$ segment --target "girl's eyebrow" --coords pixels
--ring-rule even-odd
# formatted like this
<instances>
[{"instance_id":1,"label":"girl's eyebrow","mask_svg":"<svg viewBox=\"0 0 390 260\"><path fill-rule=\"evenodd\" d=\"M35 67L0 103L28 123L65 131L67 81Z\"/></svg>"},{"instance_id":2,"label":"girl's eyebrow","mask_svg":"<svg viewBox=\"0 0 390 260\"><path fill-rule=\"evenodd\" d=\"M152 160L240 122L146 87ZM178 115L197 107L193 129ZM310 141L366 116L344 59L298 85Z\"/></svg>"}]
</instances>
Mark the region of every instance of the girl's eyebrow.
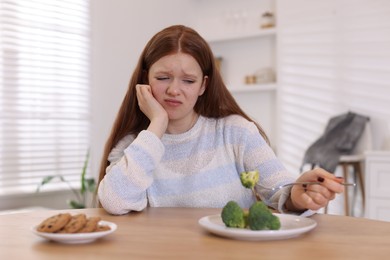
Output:
<instances>
[{"instance_id":1,"label":"girl's eyebrow","mask_svg":"<svg viewBox=\"0 0 390 260\"><path fill-rule=\"evenodd\" d=\"M190 77L198 78L198 77L197 73L193 72L186 72L182 70L182 73L185 75L183 76Z\"/></svg>"},{"instance_id":2,"label":"girl's eyebrow","mask_svg":"<svg viewBox=\"0 0 390 260\"><path fill-rule=\"evenodd\" d=\"M167 70L159 69L161 70L157 70L153 73L157 74L160 73L173 73L171 71Z\"/></svg>"},{"instance_id":3,"label":"girl's eyebrow","mask_svg":"<svg viewBox=\"0 0 390 260\"><path fill-rule=\"evenodd\" d=\"M187 77L194 78L198 78L198 76L194 74L184 73L184 76Z\"/></svg>"},{"instance_id":4,"label":"girl's eyebrow","mask_svg":"<svg viewBox=\"0 0 390 260\"><path fill-rule=\"evenodd\" d=\"M153 73L156 74L172 74L174 73L170 70L169 70L159 69L161 70L157 70ZM185 77L198 78L198 76L194 73L189 73L182 71L182 72Z\"/></svg>"}]
</instances>

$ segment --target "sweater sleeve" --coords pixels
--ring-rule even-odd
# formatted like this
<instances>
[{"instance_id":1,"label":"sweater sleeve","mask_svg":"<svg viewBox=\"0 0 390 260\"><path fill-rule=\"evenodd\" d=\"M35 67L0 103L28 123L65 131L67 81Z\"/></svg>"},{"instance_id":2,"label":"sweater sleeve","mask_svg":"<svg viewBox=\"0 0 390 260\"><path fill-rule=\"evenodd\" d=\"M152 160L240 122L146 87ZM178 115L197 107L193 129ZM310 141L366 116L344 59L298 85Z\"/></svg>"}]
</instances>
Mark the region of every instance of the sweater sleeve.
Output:
<instances>
[{"instance_id":1,"label":"sweater sleeve","mask_svg":"<svg viewBox=\"0 0 390 260\"><path fill-rule=\"evenodd\" d=\"M270 187L278 186L295 181L298 176L288 172L282 163L276 156L272 149L260 134L256 126L252 122L247 122L244 132L241 136L241 145L238 151L238 157L242 162L243 167L242 171L249 171L257 169L259 172L259 181L255 188L264 203L271 207L280 211L283 211L285 202L288 198L290 193L290 189L283 189L276 192L261 188L261 186Z\"/></svg>"},{"instance_id":2,"label":"sweater sleeve","mask_svg":"<svg viewBox=\"0 0 390 260\"><path fill-rule=\"evenodd\" d=\"M109 213L117 215L126 214L131 211L142 211L147 205L147 190L153 182L153 174L154 170L159 163L164 153L164 147L160 139L151 132L145 130L140 132L138 136L134 139L130 136L126 137L118 143L109 156L110 165L106 168L106 174L99 184L98 193L99 200L102 205Z\"/></svg>"},{"instance_id":3,"label":"sweater sleeve","mask_svg":"<svg viewBox=\"0 0 390 260\"><path fill-rule=\"evenodd\" d=\"M272 187L279 186L296 181L298 174L294 174L286 170L286 169L280 160L276 156L272 149L259 133L254 124L250 123L247 129L250 131L243 135L242 135L244 147L241 148L242 153L241 155L243 159L244 170L247 171L255 169L259 170L260 177L258 183L263 186L268 187ZM277 191L272 191L260 188L262 187L258 185L254 187L260 195L261 199L269 206L277 210L282 213L293 213L285 209L285 204L291 193L291 187L287 187ZM315 211L307 210L302 213L296 213L302 216L309 216L315 213Z\"/></svg>"}]
</instances>

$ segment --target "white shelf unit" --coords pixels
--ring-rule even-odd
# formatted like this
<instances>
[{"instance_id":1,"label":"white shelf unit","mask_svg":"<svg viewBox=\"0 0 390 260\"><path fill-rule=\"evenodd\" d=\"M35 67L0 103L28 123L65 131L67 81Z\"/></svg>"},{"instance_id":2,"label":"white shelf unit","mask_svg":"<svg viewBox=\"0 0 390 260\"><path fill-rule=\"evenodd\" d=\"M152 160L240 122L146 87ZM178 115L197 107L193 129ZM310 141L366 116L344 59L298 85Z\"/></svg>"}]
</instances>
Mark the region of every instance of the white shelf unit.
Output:
<instances>
[{"instance_id":1,"label":"white shelf unit","mask_svg":"<svg viewBox=\"0 0 390 260\"><path fill-rule=\"evenodd\" d=\"M365 207L365 217L372 219L374 219L386 221L390 221L390 190L389 186L390 180L390 151L371 151L366 153L365 180L365 188L366 192L365 197L366 204Z\"/></svg>"},{"instance_id":2,"label":"white shelf unit","mask_svg":"<svg viewBox=\"0 0 390 260\"><path fill-rule=\"evenodd\" d=\"M262 84L245 84L245 76L254 75L258 70L266 68L271 68L276 76L276 46L277 28L266 29L254 28L253 31L244 31L240 33L226 33L225 37L222 36L206 38L208 41L216 57L222 58L221 67L221 73L226 84L237 101L247 114L259 123L263 127L271 141L271 145L276 143L276 138L275 134L276 130L276 103L277 83L273 82Z\"/></svg>"},{"instance_id":3,"label":"white shelf unit","mask_svg":"<svg viewBox=\"0 0 390 260\"><path fill-rule=\"evenodd\" d=\"M209 43L215 56L222 58L221 67L221 73L225 83L238 103L245 112L263 127L271 141L271 145L276 143L276 104L277 82L271 82L264 84L246 84L245 80L246 76L255 75L259 70L272 68L277 81L276 63L277 57L277 27L272 27L265 29L260 26L263 22L262 15L266 12L274 13L275 17L276 4L276 0L244 0L240 1L232 0L215 0L211 1L201 0L197 0L194 5L202 15L198 17L194 20L194 27Z\"/></svg>"},{"instance_id":4,"label":"white shelf unit","mask_svg":"<svg viewBox=\"0 0 390 260\"><path fill-rule=\"evenodd\" d=\"M251 31L243 30L245 31L233 32L229 32L224 35L212 36L214 35L206 36L208 35L205 36L207 40L211 43L222 42L236 40L240 40L259 37L270 36L276 35L276 29L274 26L273 28L261 29Z\"/></svg>"},{"instance_id":5,"label":"white shelf unit","mask_svg":"<svg viewBox=\"0 0 390 260\"><path fill-rule=\"evenodd\" d=\"M232 94L245 93L261 92L270 91L275 91L277 88L277 84L275 83L270 83L266 84L254 84L249 86L241 87L230 87L229 89Z\"/></svg>"},{"instance_id":6,"label":"white shelf unit","mask_svg":"<svg viewBox=\"0 0 390 260\"><path fill-rule=\"evenodd\" d=\"M219 36L210 38L206 37L216 57L222 58L221 68L221 72L226 84L231 91L235 93L241 92L250 92L276 89L276 82L272 82L264 84L245 84L245 77L247 76L254 75L258 70L266 68L271 68L276 75L276 28L264 29L255 28L251 31L246 30L241 32L227 32L225 37Z\"/></svg>"}]
</instances>

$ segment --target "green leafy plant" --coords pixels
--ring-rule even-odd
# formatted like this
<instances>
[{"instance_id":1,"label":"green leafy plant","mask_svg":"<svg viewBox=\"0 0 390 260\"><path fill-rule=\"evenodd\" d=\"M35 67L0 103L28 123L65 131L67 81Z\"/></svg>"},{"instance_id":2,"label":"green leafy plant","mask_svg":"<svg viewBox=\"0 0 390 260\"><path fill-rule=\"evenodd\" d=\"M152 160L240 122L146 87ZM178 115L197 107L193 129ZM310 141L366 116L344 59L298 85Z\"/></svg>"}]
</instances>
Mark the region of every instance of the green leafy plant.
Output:
<instances>
[{"instance_id":1,"label":"green leafy plant","mask_svg":"<svg viewBox=\"0 0 390 260\"><path fill-rule=\"evenodd\" d=\"M80 190L76 189L71 185L69 181L67 181L63 175L53 175L44 177L41 182L38 186L36 192L40 192L40 189L45 185L49 184L52 180L58 179L62 182L66 183L70 190L72 191L76 198L76 200L67 200L68 205L73 209L86 208L86 205L88 193L94 194L96 189L96 183L94 178L86 178L86 174L89 158L89 150L88 150L81 173L80 180Z\"/></svg>"}]
</instances>

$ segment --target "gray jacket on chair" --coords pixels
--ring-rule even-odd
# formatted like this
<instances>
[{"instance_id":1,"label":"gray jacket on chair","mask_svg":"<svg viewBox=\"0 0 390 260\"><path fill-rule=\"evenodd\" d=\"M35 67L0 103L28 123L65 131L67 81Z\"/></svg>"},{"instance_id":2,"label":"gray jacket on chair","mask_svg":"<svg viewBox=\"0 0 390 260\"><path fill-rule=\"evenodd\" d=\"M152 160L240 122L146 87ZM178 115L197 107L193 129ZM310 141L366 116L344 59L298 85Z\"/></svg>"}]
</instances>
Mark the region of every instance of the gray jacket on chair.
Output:
<instances>
[{"instance_id":1,"label":"gray jacket on chair","mask_svg":"<svg viewBox=\"0 0 390 260\"><path fill-rule=\"evenodd\" d=\"M370 118L351 112L348 113L337 116L330 119L323 135L310 146L305 153L303 161L302 167L306 164L316 165L330 172L334 172L338 164L339 159L341 155L351 154L363 131L366 123Z\"/></svg>"}]
</instances>

